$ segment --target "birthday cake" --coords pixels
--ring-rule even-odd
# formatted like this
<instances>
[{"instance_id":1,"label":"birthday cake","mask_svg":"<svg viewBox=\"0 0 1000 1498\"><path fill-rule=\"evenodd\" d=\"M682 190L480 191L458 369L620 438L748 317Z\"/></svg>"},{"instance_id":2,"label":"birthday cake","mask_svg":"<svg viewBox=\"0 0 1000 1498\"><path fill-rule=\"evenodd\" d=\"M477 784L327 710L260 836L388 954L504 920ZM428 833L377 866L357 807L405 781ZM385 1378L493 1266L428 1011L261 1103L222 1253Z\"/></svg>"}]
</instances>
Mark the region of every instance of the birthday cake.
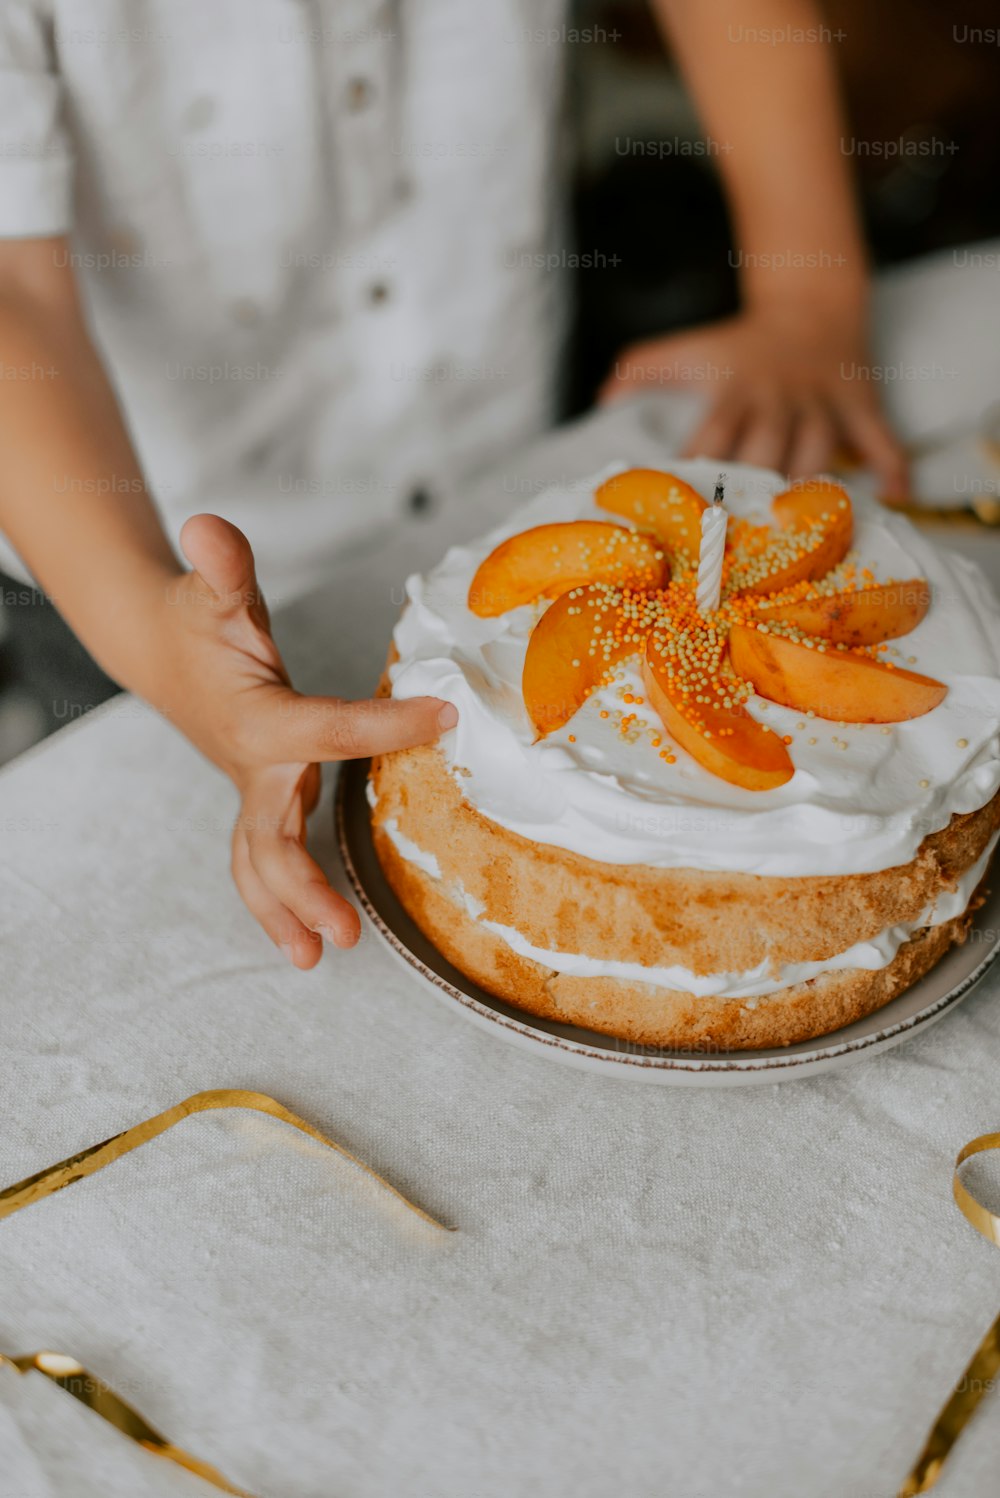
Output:
<instances>
[{"instance_id":1,"label":"birthday cake","mask_svg":"<svg viewBox=\"0 0 1000 1498\"><path fill-rule=\"evenodd\" d=\"M436 695L457 705L459 724L435 744L374 759L369 784L374 841L383 870L407 912L452 964L490 993L527 1012L645 1046L700 1050L772 1047L826 1034L882 1006L926 973L965 934L984 887L1000 824L1000 608L978 569L878 506L858 506L829 479L787 486L772 472L732 466L720 492L716 468L698 460L663 472L617 466L592 480L547 490L475 545L453 548L430 574L410 578L383 688L398 697Z\"/></svg>"}]
</instances>

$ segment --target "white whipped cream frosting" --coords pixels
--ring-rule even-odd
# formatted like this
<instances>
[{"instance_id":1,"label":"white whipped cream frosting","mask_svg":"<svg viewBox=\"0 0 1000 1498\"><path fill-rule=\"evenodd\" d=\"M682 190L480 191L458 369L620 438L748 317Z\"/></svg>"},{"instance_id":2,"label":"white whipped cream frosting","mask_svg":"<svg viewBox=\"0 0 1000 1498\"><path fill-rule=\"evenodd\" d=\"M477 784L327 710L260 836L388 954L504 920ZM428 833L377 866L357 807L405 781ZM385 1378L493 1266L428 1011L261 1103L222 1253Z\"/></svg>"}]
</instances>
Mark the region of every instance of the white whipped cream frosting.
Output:
<instances>
[{"instance_id":1,"label":"white whipped cream frosting","mask_svg":"<svg viewBox=\"0 0 1000 1498\"><path fill-rule=\"evenodd\" d=\"M460 723L439 742L466 798L487 818L523 836L605 862L789 877L868 873L908 863L926 835L946 826L953 814L983 807L1000 785L1000 608L980 570L880 507L855 501L855 554L879 579L924 577L932 586L932 608L917 629L897 642L897 663L946 682L949 695L929 715L895 725L839 725L757 700L750 705L753 715L779 733L792 735L793 778L775 790L754 793L729 784L702 768L677 745L674 765L662 760L648 742L626 743L599 710L621 707L613 686L594 694L566 727L537 743L519 689L524 658L537 607L526 606L495 619L478 619L465 606L469 584L478 564L506 537L544 522L612 518L592 502L596 485L629 465L619 462L588 481L547 489L474 545L451 548L433 572L407 580L407 605L394 633L399 659L390 672L395 697L436 695L457 705ZM770 499L786 485L776 473L727 464L726 504L733 514L768 520ZM712 495L719 465L700 460L668 466L707 497Z\"/></svg>"}]
</instances>

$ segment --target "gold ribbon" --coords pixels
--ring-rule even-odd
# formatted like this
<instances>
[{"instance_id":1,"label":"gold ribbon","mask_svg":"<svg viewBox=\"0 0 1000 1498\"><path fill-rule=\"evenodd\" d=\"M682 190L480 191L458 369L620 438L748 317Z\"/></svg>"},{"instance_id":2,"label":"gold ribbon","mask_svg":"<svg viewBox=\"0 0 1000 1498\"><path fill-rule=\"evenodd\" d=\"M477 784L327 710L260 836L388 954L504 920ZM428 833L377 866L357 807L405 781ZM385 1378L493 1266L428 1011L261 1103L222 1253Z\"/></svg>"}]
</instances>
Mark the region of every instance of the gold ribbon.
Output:
<instances>
[{"instance_id":1,"label":"gold ribbon","mask_svg":"<svg viewBox=\"0 0 1000 1498\"><path fill-rule=\"evenodd\" d=\"M946 1459L986 1393L993 1389L1000 1367L1000 1315L987 1332L933 1426L921 1454L899 1492L898 1498L911 1498L929 1491L937 1482ZM1000 1147L1000 1132L977 1137L964 1146L956 1158L953 1180L953 1193L956 1204L973 1227L992 1243L1000 1247L1000 1217L988 1210L971 1195L960 1176L960 1168L972 1155Z\"/></svg>"},{"instance_id":2,"label":"gold ribbon","mask_svg":"<svg viewBox=\"0 0 1000 1498\"><path fill-rule=\"evenodd\" d=\"M198 1093L169 1109L0 1191L0 1218L6 1217L96 1172L195 1113L224 1108L247 1108L281 1120L348 1160L414 1214L435 1228L451 1231L356 1156L267 1095L238 1089L222 1089ZM58 1352L42 1351L18 1357L0 1356L0 1364L22 1373L39 1371L145 1449L193 1473L222 1492L241 1498L254 1498L245 1490L232 1485L216 1469L172 1444L106 1384L88 1372L75 1358Z\"/></svg>"},{"instance_id":3,"label":"gold ribbon","mask_svg":"<svg viewBox=\"0 0 1000 1498\"><path fill-rule=\"evenodd\" d=\"M94 1173L193 1114L216 1109L237 1108L250 1109L276 1118L339 1154L363 1172L410 1211L435 1228L450 1231L444 1225L406 1197L387 1180L341 1145L267 1095L236 1089L222 1089L201 1092L154 1116L0 1191L0 1218L7 1216Z\"/></svg>"},{"instance_id":4,"label":"gold ribbon","mask_svg":"<svg viewBox=\"0 0 1000 1498\"><path fill-rule=\"evenodd\" d=\"M953 1192L956 1203L973 1227L992 1243L1000 1246L1000 1218L981 1205L969 1192L959 1174L960 1167L966 1160L979 1153L1000 1147L1000 1133L990 1133L976 1138L964 1146L957 1157L953 1182Z\"/></svg>"},{"instance_id":5,"label":"gold ribbon","mask_svg":"<svg viewBox=\"0 0 1000 1498\"><path fill-rule=\"evenodd\" d=\"M241 1498L254 1498L247 1491L231 1484L218 1470L171 1443L107 1385L90 1373L74 1358L57 1352L41 1351L19 1357L9 1357L0 1353L0 1367L9 1367L23 1374L34 1370L43 1374L140 1446L198 1476L220 1491Z\"/></svg>"}]
</instances>

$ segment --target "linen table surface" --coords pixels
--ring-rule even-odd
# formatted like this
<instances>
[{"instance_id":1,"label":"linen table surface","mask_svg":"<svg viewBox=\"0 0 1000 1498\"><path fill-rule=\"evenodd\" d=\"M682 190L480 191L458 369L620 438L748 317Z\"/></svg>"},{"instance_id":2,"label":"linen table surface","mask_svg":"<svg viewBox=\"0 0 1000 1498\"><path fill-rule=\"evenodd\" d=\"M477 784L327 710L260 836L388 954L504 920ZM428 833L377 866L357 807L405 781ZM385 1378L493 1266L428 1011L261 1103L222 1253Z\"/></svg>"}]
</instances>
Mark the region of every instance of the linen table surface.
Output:
<instances>
[{"instance_id":1,"label":"linen table surface","mask_svg":"<svg viewBox=\"0 0 1000 1498\"><path fill-rule=\"evenodd\" d=\"M197 1116L83 1182L0 1222L0 1351L69 1351L171 1438L261 1498L611 1498L717 1498L891 1498L1000 1302L1000 1253L973 1232L950 1200L952 1160L966 1139L1000 1127L1000 969L940 1024L900 1048L816 1080L725 1090L658 1087L582 1073L502 1043L435 999L369 930L354 953L330 951L311 975L291 970L246 914L229 880L227 831L237 808L231 786L149 708L123 696L47 741L0 776L3 983L0 1004L1 1187L205 1089L237 1086L268 1093L347 1146L458 1232L435 1233L340 1158L272 1120L241 1111ZM652 464L668 461L641 401L557 434L472 491L462 513L404 521L393 537L343 561L321 593L279 612L276 632L300 688L362 696L376 681L406 577L556 477L586 474L615 459ZM42 1378L0 1369L2 1492L12 1498L198 1498L200 1480L146 1454ZM1000 1453L1000 1409L988 1399L941 1478L941 1498L980 1498L995 1490ZM311 832L316 855L346 892L333 840L328 787ZM1000 581L1000 546L984 530L961 541Z\"/></svg>"}]
</instances>

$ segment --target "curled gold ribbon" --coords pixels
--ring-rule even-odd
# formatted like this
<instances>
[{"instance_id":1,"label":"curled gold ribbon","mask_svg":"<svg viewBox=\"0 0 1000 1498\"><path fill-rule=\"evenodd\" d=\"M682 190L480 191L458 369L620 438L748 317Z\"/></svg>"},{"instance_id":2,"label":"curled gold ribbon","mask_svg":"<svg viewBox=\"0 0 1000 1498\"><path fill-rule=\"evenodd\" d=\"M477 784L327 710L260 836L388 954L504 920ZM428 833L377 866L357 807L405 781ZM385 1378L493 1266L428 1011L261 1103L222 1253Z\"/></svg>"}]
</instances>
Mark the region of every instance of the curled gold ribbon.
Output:
<instances>
[{"instance_id":1,"label":"curled gold ribbon","mask_svg":"<svg viewBox=\"0 0 1000 1498\"><path fill-rule=\"evenodd\" d=\"M154 1116L0 1191L0 1218L7 1216L96 1172L195 1113L217 1109L238 1108L250 1109L276 1118L339 1154L372 1179L410 1211L435 1228L450 1230L405 1196L386 1179L345 1148L267 1095L238 1089L221 1089L201 1092Z\"/></svg>"},{"instance_id":2,"label":"curled gold ribbon","mask_svg":"<svg viewBox=\"0 0 1000 1498\"><path fill-rule=\"evenodd\" d=\"M124 1435L145 1449L198 1476L218 1490L239 1498L254 1498L248 1491L231 1484L218 1470L171 1443L146 1421L144 1417L101 1380L89 1372L73 1357L53 1351L41 1351L18 1357L10 1357L0 1353L0 1367L9 1367L23 1374L37 1370L104 1419Z\"/></svg>"},{"instance_id":3,"label":"curled gold ribbon","mask_svg":"<svg viewBox=\"0 0 1000 1498\"><path fill-rule=\"evenodd\" d=\"M1000 1147L1000 1133L991 1133L977 1137L964 1146L957 1157L953 1181L953 1194L957 1205L974 1228L995 1245L1000 1245L1000 1218L985 1208L971 1195L960 1176L960 1169L966 1160L979 1153Z\"/></svg>"},{"instance_id":4,"label":"curled gold ribbon","mask_svg":"<svg viewBox=\"0 0 1000 1498\"><path fill-rule=\"evenodd\" d=\"M95 1173L195 1113L226 1108L246 1108L279 1119L348 1160L414 1214L435 1228L450 1231L347 1149L267 1095L238 1089L203 1091L154 1116L0 1191L0 1218L6 1217ZM75 1358L63 1353L44 1351L17 1357L0 1354L0 1364L22 1373L39 1371L145 1449L198 1476L218 1490L239 1498L254 1498L245 1490L232 1485L213 1467L172 1444L106 1384L88 1372Z\"/></svg>"},{"instance_id":5,"label":"curled gold ribbon","mask_svg":"<svg viewBox=\"0 0 1000 1498\"><path fill-rule=\"evenodd\" d=\"M898 1494L898 1498L913 1498L930 1490L937 1482L946 1459L985 1395L994 1387L1000 1370L1000 1315L983 1338L950 1397L943 1407L915 1464ZM1000 1217L988 1210L972 1196L960 1175L961 1165L975 1154L1000 1147L1000 1133L990 1133L976 1138L965 1145L956 1158L953 1180L953 1193L956 1204L973 1227L993 1244L1000 1246Z\"/></svg>"}]
</instances>

